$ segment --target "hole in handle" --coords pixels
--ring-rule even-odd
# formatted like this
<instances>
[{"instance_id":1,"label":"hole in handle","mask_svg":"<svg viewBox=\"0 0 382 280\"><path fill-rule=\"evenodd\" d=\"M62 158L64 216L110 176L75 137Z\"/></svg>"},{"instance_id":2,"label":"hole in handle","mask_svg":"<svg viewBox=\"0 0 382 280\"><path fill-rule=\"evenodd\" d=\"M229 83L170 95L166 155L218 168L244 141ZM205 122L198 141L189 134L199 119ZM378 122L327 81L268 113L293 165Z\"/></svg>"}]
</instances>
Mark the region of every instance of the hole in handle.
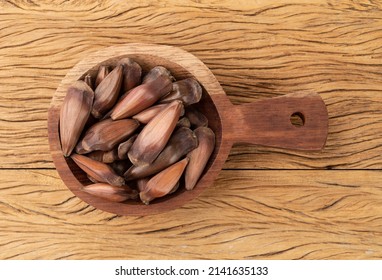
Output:
<instances>
[{"instance_id":1,"label":"hole in handle","mask_svg":"<svg viewBox=\"0 0 382 280\"><path fill-rule=\"evenodd\" d=\"M290 121L293 126L298 127L304 126L305 122L305 118L303 114L300 112L294 112L290 117Z\"/></svg>"}]
</instances>

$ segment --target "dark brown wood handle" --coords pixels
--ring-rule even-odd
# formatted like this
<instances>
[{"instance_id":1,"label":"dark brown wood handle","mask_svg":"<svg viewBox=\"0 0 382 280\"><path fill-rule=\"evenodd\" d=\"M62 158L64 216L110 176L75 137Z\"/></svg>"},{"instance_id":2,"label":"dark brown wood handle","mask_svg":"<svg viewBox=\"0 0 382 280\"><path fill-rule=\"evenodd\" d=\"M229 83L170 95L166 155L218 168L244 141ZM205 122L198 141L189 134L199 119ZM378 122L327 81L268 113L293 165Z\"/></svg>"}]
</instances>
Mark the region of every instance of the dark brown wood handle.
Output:
<instances>
[{"instance_id":1,"label":"dark brown wood handle","mask_svg":"<svg viewBox=\"0 0 382 280\"><path fill-rule=\"evenodd\" d=\"M232 139L234 143L250 143L265 146L303 150L318 150L322 149L326 142L328 131L328 115L326 107L320 95L313 93L292 93L284 96L262 100L252 103L235 106L232 114L227 114L233 132ZM295 120L299 120L296 125Z\"/></svg>"}]
</instances>

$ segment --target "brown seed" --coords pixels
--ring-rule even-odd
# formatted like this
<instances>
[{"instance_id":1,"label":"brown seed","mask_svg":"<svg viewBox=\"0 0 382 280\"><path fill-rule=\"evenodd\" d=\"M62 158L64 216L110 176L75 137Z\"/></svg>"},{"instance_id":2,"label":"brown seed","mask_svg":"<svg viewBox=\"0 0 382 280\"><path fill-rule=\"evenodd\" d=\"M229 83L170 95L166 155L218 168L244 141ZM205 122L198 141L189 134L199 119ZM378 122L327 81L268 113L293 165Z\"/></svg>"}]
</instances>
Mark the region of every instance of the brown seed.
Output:
<instances>
[{"instance_id":1,"label":"brown seed","mask_svg":"<svg viewBox=\"0 0 382 280\"><path fill-rule=\"evenodd\" d=\"M124 175L125 179L128 181L146 177L158 173L179 160L185 155L198 146L196 135L194 133L191 129L184 127L176 129L169 140L167 145L159 155L151 164L142 166L132 166L128 169Z\"/></svg>"},{"instance_id":2,"label":"brown seed","mask_svg":"<svg viewBox=\"0 0 382 280\"><path fill-rule=\"evenodd\" d=\"M76 164L87 174L99 182L107 183L114 186L121 186L125 184L125 182L123 178L114 173L111 167L106 164L78 154L73 154L71 157Z\"/></svg>"},{"instance_id":3,"label":"brown seed","mask_svg":"<svg viewBox=\"0 0 382 280\"><path fill-rule=\"evenodd\" d=\"M119 61L119 64L124 65L123 76L122 92L126 92L139 85L141 81L141 77L142 71L141 66L131 58L124 58Z\"/></svg>"},{"instance_id":4,"label":"brown seed","mask_svg":"<svg viewBox=\"0 0 382 280\"><path fill-rule=\"evenodd\" d=\"M145 178L139 179L136 181L138 190L140 191L138 192L142 192L146 190L147 184L149 180L149 178L147 177Z\"/></svg>"},{"instance_id":5,"label":"brown seed","mask_svg":"<svg viewBox=\"0 0 382 280\"><path fill-rule=\"evenodd\" d=\"M166 103L170 102L174 100L179 100L183 102L185 106L186 106L199 102L202 96L202 89L200 85L195 79L191 78L186 78L188 79L181 80L173 83L173 87L172 91L168 94L161 98L160 103Z\"/></svg>"},{"instance_id":6,"label":"brown seed","mask_svg":"<svg viewBox=\"0 0 382 280\"><path fill-rule=\"evenodd\" d=\"M95 97L92 111L92 115L97 118L101 118L103 114L107 112L114 105L118 98L123 78L122 74L123 72L123 66L119 65L109 74L105 77L95 90Z\"/></svg>"},{"instance_id":7,"label":"brown seed","mask_svg":"<svg viewBox=\"0 0 382 280\"><path fill-rule=\"evenodd\" d=\"M115 106L110 116L114 120L125 118L133 116L142 111L146 109L152 105L163 96L172 90L172 85L171 78L167 75L161 75L154 79L149 78L150 82L145 83L138 86L134 88L119 101ZM149 75L151 71L147 74Z\"/></svg>"},{"instance_id":8,"label":"brown seed","mask_svg":"<svg viewBox=\"0 0 382 280\"><path fill-rule=\"evenodd\" d=\"M118 159L120 160L124 160L128 158L128 156L127 154L136 138L137 138L137 134L132 136L131 136L128 140L119 144L118 149Z\"/></svg>"},{"instance_id":9,"label":"brown seed","mask_svg":"<svg viewBox=\"0 0 382 280\"><path fill-rule=\"evenodd\" d=\"M120 60L120 64L124 65L124 70L122 88L122 92L125 92L117 99L119 100L115 103L118 103L126 97L134 87L138 86L140 82L141 76L141 70L138 69L139 65L140 64L135 65L135 61L132 66L130 66L131 71L128 71L129 67L125 65L129 63L125 61L125 59ZM114 109L113 107L112 109L107 112L102 118L102 120L103 120L110 117ZM138 76L138 72L139 74L139 79Z\"/></svg>"},{"instance_id":10,"label":"brown seed","mask_svg":"<svg viewBox=\"0 0 382 280\"><path fill-rule=\"evenodd\" d=\"M203 115L200 111L195 108L191 106L192 107L187 107L185 114L185 117L187 117L194 128L201 127L207 127L208 125L208 120L205 115Z\"/></svg>"},{"instance_id":11,"label":"brown seed","mask_svg":"<svg viewBox=\"0 0 382 280\"><path fill-rule=\"evenodd\" d=\"M118 150L119 149L115 148L109 151L94 151L88 154L87 156L92 159L103 162L104 163L111 163L119 159L118 156Z\"/></svg>"},{"instance_id":12,"label":"brown seed","mask_svg":"<svg viewBox=\"0 0 382 280\"><path fill-rule=\"evenodd\" d=\"M95 196L114 202L122 202L128 200L133 200L137 199L138 195L138 191L134 190L127 186L120 187L107 184L103 183L95 183L97 184L93 184L82 187L83 191Z\"/></svg>"},{"instance_id":13,"label":"brown seed","mask_svg":"<svg viewBox=\"0 0 382 280\"><path fill-rule=\"evenodd\" d=\"M106 119L111 119L110 116L113 110L113 108L110 110L105 114L103 116L100 120L102 121Z\"/></svg>"},{"instance_id":14,"label":"brown seed","mask_svg":"<svg viewBox=\"0 0 382 280\"><path fill-rule=\"evenodd\" d=\"M98 181L89 175L87 175L88 179L93 183L100 183Z\"/></svg>"},{"instance_id":15,"label":"brown seed","mask_svg":"<svg viewBox=\"0 0 382 280\"><path fill-rule=\"evenodd\" d=\"M100 162L103 162L103 157L104 153L108 152L106 151L95 151L88 153L87 156L92 159Z\"/></svg>"},{"instance_id":16,"label":"brown seed","mask_svg":"<svg viewBox=\"0 0 382 280\"><path fill-rule=\"evenodd\" d=\"M146 124L150 121L160 112L170 104L157 104L159 105L152 106L142 111L136 115L131 118L138 120L141 124ZM182 112L181 110L180 116L183 116L185 112L184 107L182 107Z\"/></svg>"},{"instance_id":17,"label":"brown seed","mask_svg":"<svg viewBox=\"0 0 382 280\"><path fill-rule=\"evenodd\" d=\"M198 147L190 152L188 156L190 160L185 173L185 188L188 190L192 190L195 186L199 179L214 149L215 143L215 134L210 128L206 127L198 127L194 132L197 137L198 141Z\"/></svg>"},{"instance_id":18,"label":"brown seed","mask_svg":"<svg viewBox=\"0 0 382 280\"><path fill-rule=\"evenodd\" d=\"M179 127L185 127L190 128L191 126L191 124L188 118L186 117L181 118L177 123L176 126Z\"/></svg>"},{"instance_id":19,"label":"brown seed","mask_svg":"<svg viewBox=\"0 0 382 280\"><path fill-rule=\"evenodd\" d=\"M98 86L102 81L109 73L109 69L108 66L102 65L101 65L98 70L98 71L95 83L95 87L99 87Z\"/></svg>"},{"instance_id":20,"label":"brown seed","mask_svg":"<svg viewBox=\"0 0 382 280\"><path fill-rule=\"evenodd\" d=\"M180 185L180 184L179 180L176 184L168 194L171 194L177 191Z\"/></svg>"},{"instance_id":21,"label":"brown seed","mask_svg":"<svg viewBox=\"0 0 382 280\"><path fill-rule=\"evenodd\" d=\"M146 186L145 190L140 193L140 198L144 204L149 204L153 199L157 198L162 197L166 195L172 191L178 182L190 159L186 158L172 165L159 173L150 179Z\"/></svg>"},{"instance_id":22,"label":"brown seed","mask_svg":"<svg viewBox=\"0 0 382 280\"><path fill-rule=\"evenodd\" d=\"M87 153L89 153L89 151L85 150L85 149L82 145L82 141L86 134L95 133L91 131L95 130L93 129L99 130L101 129L96 127L99 126L102 122L102 126L106 126L106 123L110 122L110 123L114 121L110 118L100 121L96 119L91 115L88 118L94 120L92 124L82 133L82 137L78 143L77 144L76 149L76 153L82 154ZM80 153L81 149L84 152Z\"/></svg>"},{"instance_id":23,"label":"brown seed","mask_svg":"<svg viewBox=\"0 0 382 280\"><path fill-rule=\"evenodd\" d=\"M63 153L65 157L68 157L72 152L82 132L89 117L94 97L94 93L90 87L83 81L77 81L69 88L63 102L60 113L60 136Z\"/></svg>"},{"instance_id":24,"label":"brown seed","mask_svg":"<svg viewBox=\"0 0 382 280\"><path fill-rule=\"evenodd\" d=\"M179 101L173 101L144 127L137 137L129 151L128 156L131 162L135 165L144 165L152 163L163 149L167 143L176 125L183 107L182 103Z\"/></svg>"},{"instance_id":25,"label":"brown seed","mask_svg":"<svg viewBox=\"0 0 382 280\"><path fill-rule=\"evenodd\" d=\"M160 104L158 105L152 106L148 108L133 116L132 118L138 120L140 123L145 124L146 124L152 119L169 104Z\"/></svg>"},{"instance_id":26,"label":"brown seed","mask_svg":"<svg viewBox=\"0 0 382 280\"><path fill-rule=\"evenodd\" d=\"M157 66L153 68L144 76L142 83L143 84L151 83L160 77L167 77L172 81L174 81L175 80L173 76L171 74L169 70L162 66Z\"/></svg>"},{"instance_id":27,"label":"brown seed","mask_svg":"<svg viewBox=\"0 0 382 280\"><path fill-rule=\"evenodd\" d=\"M85 83L91 88L93 89L93 85L92 78L90 74L87 74L84 79Z\"/></svg>"},{"instance_id":28,"label":"brown seed","mask_svg":"<svg viewBox=\"0 0 382 280\"><path fill-rule=\"evenodd\" d=\"M99 121L99 120L93 117L94 116L90 114L88 119L87 121L84 129L86 130L87 129L93 125L97 122Z\"/></svg>"},{"instance_id":29,"label":"brown seed","mask_svg":"<svg viewBox=\"0 0 382 280\"><path fill-rule=\"evenodd\" d=\"M112 114L115 107L114 107L105 114L104 115L101 119L102 120L104 120L110 118L111 114ZM117 104L129 94L131 90L126 92L120 96L117 102Z\"/></svg>"},{"instance_id":30,"label":"brown seed","mask_svg":"<svg viewBox=\"0 0 382 280\"><path fill-rule=\"evenodd\" d=\"M115 148L113 150L106 152L104 152L103 158L103 162L106 163L111 163L117 160L119 160L118 155L118 150L119 149Z\"/></svg>"},{"instance_id":31,"label":"brown seed","mask_svg":"<svg viewBox=\"0 0 382 280\"><path fill-rule=\"evenodd\" d=\"M82 154L80 155L84 154L89 153L87 150L86 151L82 145L82 141L79 141L76 146L75 148L75 152L78 154Z\"/></svg>"},{"instance_id":32,"label":"brown seed","mask_svg":"<svg viewBox=\"0 0 382 280\"><path fill-rule=\"evenodd\" d=\"M97 150L106 151L112 150L115 146L129 138L138 127L140 122L132 119L124 119L116 121L112 121L111 119L107 119L102 121L95 124L87 130L81 142L77 145L78 149L75 151L82 152L89 152Z\"/></svg>"},{"instance_id":33,"label":"brown seed","mask_svg":"<svg viewBox=\"0 0 382 280\"><path fill-rule=\"evenodd\" d=\"M128 160L117 160L119 161L115 161L109 165L115 172L117 174L120 176L124 176L123 175L132 165L132 163Z\"/></svg>"}]
</instances>

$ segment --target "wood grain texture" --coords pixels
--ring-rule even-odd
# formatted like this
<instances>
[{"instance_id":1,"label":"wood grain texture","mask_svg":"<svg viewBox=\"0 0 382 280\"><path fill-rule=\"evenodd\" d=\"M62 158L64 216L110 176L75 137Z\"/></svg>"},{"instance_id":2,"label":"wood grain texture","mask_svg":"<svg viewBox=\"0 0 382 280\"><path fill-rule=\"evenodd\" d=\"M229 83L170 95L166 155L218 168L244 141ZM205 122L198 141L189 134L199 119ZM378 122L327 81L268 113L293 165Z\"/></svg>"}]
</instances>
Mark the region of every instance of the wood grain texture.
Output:
<instances>
[{"instance_id":1,"label":"wood grain texture","mask_svg":"<svg viewBox=\"0 0 382 280\"><path fill-rule=\"evenodd\" d=\"M327 146L323 153L316 154L266 149L252 146L236 148L227 162L227 168L309 168L347 169L352 168L381 168L382 107L380 59L382 55L381 40L381 5L375 2L353 1L330 2L324 1L296 1L292 3L281 1L259 1L255 4L231 1L211 3L202 1L194 2L160 2L150 5L136 1L125 3L106 1L43 2L36 4L25 1L1 1L0 24L0 81L2 89L0 119L0 166L4 168L31 167L53 168L48 151L46 128L46 113L52 96L60 81L69 69L84 57L104 47L129 42L142 42L159 43L180 46L200 58L213 72L232 101L237 104L298 91L314 91L320 93L327 104L330 116L330 133ZM30 145L24 144L27 139Z\"/></svg>"},{"instance_id":2,"label":"wood grain texture","mask_svg":"<svg viewBox=\"0 0 382 280\"><path fill-rule=\"evenodd\" d=\"M243 170L223 171L215 185L204 192L202 196L181 208L164 214L142 217L117 216L96 209L81 201L67 190L54 170L0 170L1 215L0 232L0 259L182 259L317 259L382 259L382 217L382 189L379 183L382 178L382 171L247 171ZM13 181L16 176L23 178L17 182Z\"/></svg>"},{"instance_id":3,"label":"wood grain texture","mask_svg":"<svg viewBox=\"0 0 382 280\"><path fill-rule=\"evenodd\" d=\"M0 251L0 259L54 259L147 258L290 259L382 259L381 195L382 143L382 77L381 71L382 46L382 2L371 0L217 1L117 1L113 0L93 1L48 1L4 0L0 3ZM236 146L232 151L217 182L191 203L166 215L142 217L121 217L99 211L79 200L65 187L55 171L49 151L47 129L47 111L53 95L60 82L69 70L84 57L105 47L131 42L156 43L181 47L195 55L209 67L234 104L241 104L294 92L318 92L326 103L329 114L329 133L327 145L322 152L300 152L254 146Z\"/></svg>"}]
</instances>

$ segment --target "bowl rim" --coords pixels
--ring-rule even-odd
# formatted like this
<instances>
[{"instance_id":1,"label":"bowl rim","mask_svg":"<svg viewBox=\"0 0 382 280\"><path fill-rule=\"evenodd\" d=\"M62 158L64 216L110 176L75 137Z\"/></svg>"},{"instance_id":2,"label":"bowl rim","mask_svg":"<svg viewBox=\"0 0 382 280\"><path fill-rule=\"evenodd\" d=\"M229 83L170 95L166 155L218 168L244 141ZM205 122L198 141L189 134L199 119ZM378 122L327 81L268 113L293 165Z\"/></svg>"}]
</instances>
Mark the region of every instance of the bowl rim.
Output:
<instances>
[{"instance_id":1,"label":"bowl rim","mask_svg":"<svg viewBox=\"0 0 382 280\"><path fill-rule=\"evenodd\" d=\"M119 215L147 215L163 213L180 207L199 196L202 191L212 184L218 175L228 155L233 143L226 134L226 132L223 112L229 109L232 105L218 81L209 69L197 58L193 55L179 48L165 45L147 44L140 44L134 43L110 47L91 54L82 60L69 70L65 77L60 83L53 97L48 113L48 135L51 153L54 164L60 176L67 188L73 192L76 196L90 205L101 210ZM78 80L100 65L112 60L116 61L124 57L130 57L133 59L139 57L145 57L156 58L160 60L165 60L194 77L201 85L215 107L216 112L220 129L217 137L215 143L215 151L209 162L209 167L203 173L195 188L191 191L184 191L167 199L147 205L110 202L81 191L82 184L73 173L69 166L71 159L63 156L60 143L59 134L59 118L61 105L67 89L69 85Z\"/></svg>"}]
</instances>

